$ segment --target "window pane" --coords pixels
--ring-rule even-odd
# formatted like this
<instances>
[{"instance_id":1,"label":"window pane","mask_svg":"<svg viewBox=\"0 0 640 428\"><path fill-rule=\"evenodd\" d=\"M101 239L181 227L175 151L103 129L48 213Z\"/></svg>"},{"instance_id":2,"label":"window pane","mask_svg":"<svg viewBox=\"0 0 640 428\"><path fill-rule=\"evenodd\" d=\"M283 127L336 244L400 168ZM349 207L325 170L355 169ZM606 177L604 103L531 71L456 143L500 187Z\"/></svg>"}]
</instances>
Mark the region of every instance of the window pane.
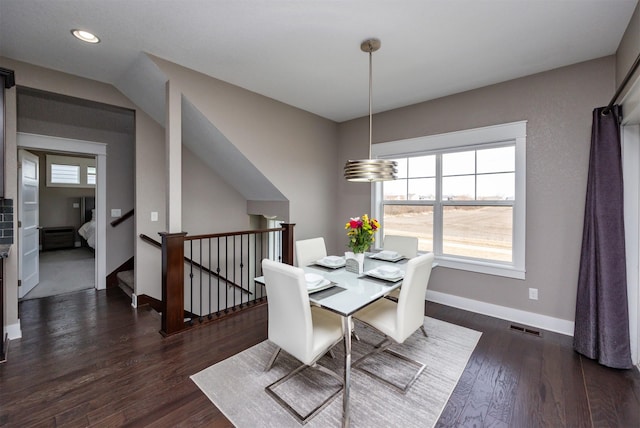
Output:
<instances>
[{"instance_id":1,"label":"window pane","mask_svg":"<svg viewBox=\"0 0 640 428\"><path fill-rule=\"evenodd\" d=\"M51 164L51 183L64 184L80 184L80 167L77 165L69 165Z\"/></svg>"},{"instance_id":2,"label":"window pane","mask_svg":"<svg viewBox=\"0 0 640 428\"><path fill-rule=\"evenodd\" d=\"M442 200L475 200L475 176L471 175L472 176L465 176L443 177L442 182Z\"/></svg>"},{"instance_id":3,"label":"window pane","mask_svg":"<svg viewBox=\"0 0 640 428\"><path fill-rule=\"evenodd\" d=\"M443 210L443 254L508 262L512 262L512 207L483 206L479 207L445 206Z\"/></svg>"},{"instance_id":4,"label":"window pane","mask_svg":"<svg viewBox=\"0 0 640 428\"><path fill-rule=\"evenodd\" d=\"M435 178L423 178L419 179L408 179L408 199L413 200L435 200L436 195L435 186Z\"/></svg>"},{"instance_id":5,"label":"window pane","mask_svg":"<svg viewBox=\"0 0 640 428\"><path fill-rule=\"evenodd\" d=\"M383 195L384 200L407 200L407 179L397 179L399 180L387 181L383 183Z\"/></svg>"},{"instance_id":6,"label":"window pane","mask_svg":"<svg viewBox=\"0 0 640 428\"><path fill-rule=\"evenodd\" d=\"M515 173L504 173L500 174L493 174L477 175L477 200L514 200L515 190Z\"/></svg>"},{"instance_id":7,"label":"window pane","mask_svg":"<svg viewBox=\"0 0 640 428\"><path fill-rule=\"evenodd\" d=\"M388 235L414 236L419 238L419 251L433 251L433 206L410 206L386 205L384 208L384 217L383 221L384 233Z\"/></svg>"},{"instance_id":8,"label":"window pane","mask_svg":"<svg viewBox=\"0 0 640 428\"><path fill-rule=\"evenodd\" d=\"M87 184L94 185L96 184L96 167L92 167L90 166L88 167L87 168Z\"/></svg>"},{"instance_id":9,"label":"window pane","mask_svg":"<svg viewBox=\"0 0 640 428\"><path fill-rule=\"evenodd\" d=\"M506 172L511 172L515 171L515 146L505 147L480 150L477 151L477 173Z\"/></svg>"},{"instance_id":10,"label":"window pane","mask_svg":"<svg viewBox=\"0 0 640 428\"><path fill-rule=\"evenodd\" d=\"M471 174L475 174L475 151L465 151L467 152L447 153L442 155L442 167L444 176L454 175Z\"/></svg>"},{"instance_id":11,"label":"window pane","mask_svg":"<svg viewBox=\"0 0 640 428\"><path fill-rule=\"evenodd\" d=\"M25 178L35 179L39 178L37 176L37 171L36 164L28 159L24 159L23 162L23 174Z\"/></svg>"},{"instance_id":12,"label":"window pane","mask_svg":"<svg viewBox=\"0 0 640 428\"><path fill-rule=\"evenodd\" d=\"M414 157L408 159L408 177L435 177L436 173L436 160L435 155L426 156Z\"/></svg>"}]
</instances>

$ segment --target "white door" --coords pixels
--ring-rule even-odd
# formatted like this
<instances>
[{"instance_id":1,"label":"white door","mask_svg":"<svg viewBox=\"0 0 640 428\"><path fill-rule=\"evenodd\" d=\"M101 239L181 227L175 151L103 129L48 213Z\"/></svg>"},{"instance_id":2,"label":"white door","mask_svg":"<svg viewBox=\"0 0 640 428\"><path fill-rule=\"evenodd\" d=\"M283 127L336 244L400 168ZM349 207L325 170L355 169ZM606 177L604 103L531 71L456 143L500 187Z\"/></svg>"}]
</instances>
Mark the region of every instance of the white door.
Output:
<instances>
[{"instance_id":1,"label":"white door","mask_svg":"<svg viewBox=\"0 0 640 428\"><path fill-rule=\"evenodd\" d=\"M18 208L19 230L19 285L18 293L20 298L24 297L29 291L39 283L39 230L38 226L39 216L39 166L38 157L24 150L19 150L18 157L19 204Z\"/></svg>"}]
</instances>

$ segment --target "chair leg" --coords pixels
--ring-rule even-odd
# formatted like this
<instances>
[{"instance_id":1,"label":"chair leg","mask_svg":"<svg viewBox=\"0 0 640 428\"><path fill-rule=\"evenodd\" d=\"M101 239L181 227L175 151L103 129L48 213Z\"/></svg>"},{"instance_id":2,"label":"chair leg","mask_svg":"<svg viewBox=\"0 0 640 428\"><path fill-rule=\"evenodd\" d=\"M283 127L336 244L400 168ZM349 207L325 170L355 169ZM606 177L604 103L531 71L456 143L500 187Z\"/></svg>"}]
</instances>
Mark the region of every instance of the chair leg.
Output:
<instances>
[{"instance_id":1,"label":"chair leg","mask_svg":"<svg viewBox=\"0 0 640 428\"><path fill-rule=\"evenodd\" d=\"M311 364L313 365L301 365L283 377L277 380L273 383L265 387L265 391L281 405L286 410L291 414L303 425L305 424L332 402L343 390L344 386L342 378L336 373L331 370L316 363ZM300 372L308 368L313 368L331 376L340 382L340 388L332 394L315 408L308 415L302 415L299 413L274 391L276 387L285 382Z\"/></svg>"},{"instance_id":2,"label":"chair leg","mask_svg":"<svg viewBox=\"0 0 640 428\"><path fill-rule=\"evenodd\" d=\"M275 361L281 350L281 348L279 347L277 347L271 357L265 368L265 372L270 370L272 367Z\"/></svg>"},{"instance_id":3,"label":"chair leg","mask_svg":"<svg viewBox=\"0 0 640 428\"><path fill-rule=\"evenodd\" d=\"M425 337L429 337L424 326L421 326L421 329Z\"/></svg>"},{"instance_id":4,"label":"chair leg","mask_svg":"<svg viewBox=\"0 0 640 428\"><path fill-rule=\"evenodd\" d=\"M351 365L352 367L358 369L375 378L398 390L402 393L405 394L422 373L427 365L387 348L395 343L391 339L385 338L384 340L375 346L373 351L363 356ZM370 371L365 368L358 366L366 359L374 355L385 352L407 362L412 366L417 367L417 371L405 386L400 386L382 377L377 373Z\"/></svg>"},{"instance_id":5,"label":"chair leg","mask_svg":"<svg viewBox=\"0 0 640 428\"><path fill-rule=\"evenodd\" d=\"M360 339L355 330L355 323L352 319L351 324L351 332L352 336L356 341L360 341Z\"/></svg>"}]
</instances>

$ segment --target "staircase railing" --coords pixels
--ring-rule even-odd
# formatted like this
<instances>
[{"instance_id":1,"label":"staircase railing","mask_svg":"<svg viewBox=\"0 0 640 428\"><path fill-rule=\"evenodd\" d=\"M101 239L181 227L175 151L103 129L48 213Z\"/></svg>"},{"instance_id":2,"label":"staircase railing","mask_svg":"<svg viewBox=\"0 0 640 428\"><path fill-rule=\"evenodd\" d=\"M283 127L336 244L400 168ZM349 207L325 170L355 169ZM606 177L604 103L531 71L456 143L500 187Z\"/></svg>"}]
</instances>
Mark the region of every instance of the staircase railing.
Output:
<instances>
[{"instance_id":1,"label":"staircase railing","mask_svg":"<svg viewBox=\"0 0 640 428\"><path fill-rule=\"evenodd\" d=\"M190 269L193 277L193 268L199 270L205 274L214 276L224 282L230 287L234 287L243 291L246 293L253 294L246 290L241 286L229 280L225 276L220 276L218 272L215 272L201 265L201 264L186 256L185 255L184 261ZM139 236L141 240L161 250L162 248L162 244L145 234L140 234ZM193 248L193 241L186 238L185 241L189 241L191 243L190 247Z\"/></svg>"},{"instance_id":2,"label":"staircase railing","mask_svg":"<svg viewBox=\"0 0 640 428\"><path fill-rule=\"evenodd\" d=\"M214 234L188 236L184 233L161 233L162 241L162 300L163 304L161 334L171 335L204 323L222 318L244 308L266 302L266 294L263 286L254 282L253 278L262 275L261 262L264 258L281 261L289 264L293 264L293 234L294 224L282 223L280 228L265 229Z\"/></svg>"},{"instance_id":3,"label":"staircase railing","mask_svg":"<svg viewBox=\"0 0 640 428\"><path fill-rule=\"evenodd\" d=\"M132 209L120 217L110 223L111 227L116 227L123 222L134 215L135 211Z\"/></svg>"}]
</instances>

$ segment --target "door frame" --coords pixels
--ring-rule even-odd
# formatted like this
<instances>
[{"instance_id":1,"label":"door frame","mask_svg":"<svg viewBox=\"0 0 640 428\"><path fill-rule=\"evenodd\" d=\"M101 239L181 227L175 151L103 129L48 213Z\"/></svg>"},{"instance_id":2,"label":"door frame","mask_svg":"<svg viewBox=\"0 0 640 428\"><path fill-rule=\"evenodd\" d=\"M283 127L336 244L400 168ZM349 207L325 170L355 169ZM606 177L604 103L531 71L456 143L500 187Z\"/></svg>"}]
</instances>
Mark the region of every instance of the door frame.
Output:
<instances>
[{"instance_id":1,"label":"door frame","mask_svg":"<svg viewBox=\"0 0 640 428\"><path fill-rule=\"evenodd\" d=\"M17 147L20 149L63 152L73 154L93 155L96 159L97 175L95 194L96 202L96 245L95 250L96 258L95 281L95 288L101 290L106 288L106 197L107 185L106 178L107 156L107 144L96 142L63 138L44 135L17 132Z\"/></svg>"},{"instance_id":2,"label":"door frame","mask_svg":"<svg viewBox=\"0 0 640 428\"><path fill-rule=\"evenodd\" d=\"M621 130L624 190L625 243L626 249L628 307L629 313L629 328L631 353L633 364L640 365L640 359L640 222L640 126L635 124L623 126Z\"/></svg>"}]
</instances>

